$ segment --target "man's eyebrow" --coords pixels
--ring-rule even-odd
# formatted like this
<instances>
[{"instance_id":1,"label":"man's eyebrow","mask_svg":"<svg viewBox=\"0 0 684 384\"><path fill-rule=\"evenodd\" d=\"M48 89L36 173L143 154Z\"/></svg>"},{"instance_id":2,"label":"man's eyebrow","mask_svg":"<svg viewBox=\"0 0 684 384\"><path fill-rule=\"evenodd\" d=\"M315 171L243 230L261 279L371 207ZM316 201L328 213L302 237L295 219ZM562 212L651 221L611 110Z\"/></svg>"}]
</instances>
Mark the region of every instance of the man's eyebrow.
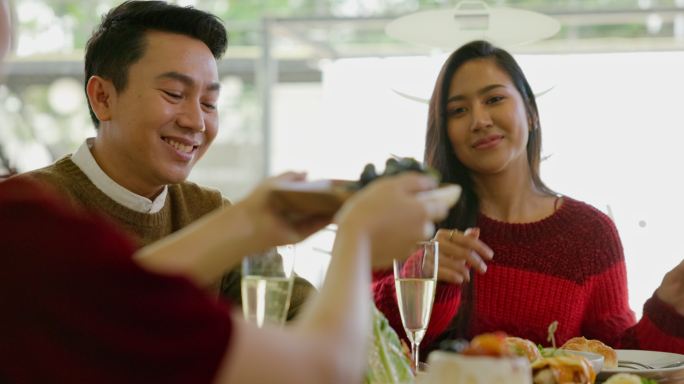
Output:
<instances>
[{"instance_id":1,"label":"man's eyebrow","mask_svg":"<svg viewBox=\"0 0 684 384\"><path fill-rule=\"evenodd\" d=\"M499 88L505 88L505 86L501 84L493 84L484 87L477 91L477 94L480 95L484 94L494 89ZM455 95L448 98L446 103L449 104L447 103L458 101L465 99L465 95Z\"/></svg>"},{"instance_id":2,"label":"man's eyebrow","mask_svg":"<svg viewBox=\"0 0 684 384\"><path fill-rule=\"evenodd\" d=\"M164 79L170 79L178 81L189 87L195 86L195 82L190 76L174 71L166 72L155 77L159 80ZM220 83L216 82L212 82L205 88L210 91L218 91L220 88Z\"/></svg>"}]
</instances>

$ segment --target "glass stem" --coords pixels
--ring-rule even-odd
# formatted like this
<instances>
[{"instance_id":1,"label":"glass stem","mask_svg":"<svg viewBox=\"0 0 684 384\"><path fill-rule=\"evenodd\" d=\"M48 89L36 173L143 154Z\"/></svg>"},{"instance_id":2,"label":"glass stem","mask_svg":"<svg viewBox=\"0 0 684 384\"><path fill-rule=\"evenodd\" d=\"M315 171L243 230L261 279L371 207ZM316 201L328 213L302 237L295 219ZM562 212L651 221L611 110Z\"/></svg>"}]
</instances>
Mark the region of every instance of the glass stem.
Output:
<instances>
[{"instance_id":1,"label":"glass stem","mask_svg":"<svg viewBox=\"0 0 684 384\"><path fill-rule=\"evenodd\" d=\"M412 341L411 344L412 358L411 358L413 365L414 371L417 375L419 363L419 343L416 343Z\"/></svg>"}]
</instances>

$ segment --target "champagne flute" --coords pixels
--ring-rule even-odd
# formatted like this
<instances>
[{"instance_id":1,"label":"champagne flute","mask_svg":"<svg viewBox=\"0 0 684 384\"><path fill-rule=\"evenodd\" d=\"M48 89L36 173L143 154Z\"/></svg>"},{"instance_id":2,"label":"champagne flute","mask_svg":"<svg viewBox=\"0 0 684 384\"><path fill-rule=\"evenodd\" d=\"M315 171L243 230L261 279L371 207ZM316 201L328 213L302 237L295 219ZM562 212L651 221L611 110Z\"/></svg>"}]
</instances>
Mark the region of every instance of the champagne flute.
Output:
<instances>
[{"instance_id":1,"label":"champagne flute","mask_svg":"<svg viewBox=\"0 0 684 384\"><path fill-rule=\"evenodd\" d=\"M405 260L394 259L394 272L397 300L403 325L411 344L412 364L415 371L419 365L419 346L426 332L432 311L436 286L438 263L438 242L434 240L417 243L416 247L409 258Z\"/></svg>"},{"instance_id":2,"label":"champagne flute","mask_svg":"<svg viewBox=\"0 0 684 384\"><path fill-rule=\"evenodd\" d=\"M246 320L255 324L260 328L267 324L279 326L285 323L289 307L293 287L294 273L295 249L293 244L272 249L260 254L247 257L242 261L242 272L241 287L243 315Z\"/></svg>"}]
</instances>

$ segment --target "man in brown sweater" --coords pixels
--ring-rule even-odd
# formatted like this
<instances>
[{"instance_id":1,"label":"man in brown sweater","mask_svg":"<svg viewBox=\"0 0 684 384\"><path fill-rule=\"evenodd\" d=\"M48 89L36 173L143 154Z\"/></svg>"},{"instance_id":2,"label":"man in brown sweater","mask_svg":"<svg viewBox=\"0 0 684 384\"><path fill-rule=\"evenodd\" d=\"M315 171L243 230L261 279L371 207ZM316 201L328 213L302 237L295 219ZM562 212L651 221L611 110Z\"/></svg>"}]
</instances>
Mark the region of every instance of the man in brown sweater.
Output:
<instances>
[{"instance_id":1,"label":"man in brown sweater","mask_svg":"<svg viewBox=\"0 0 684 384\"><path fill-rule=\"evenodd\" d=\"M90 113L97 132L96 137L88 139L74 154L65 156L50 166L22 175L51 184L76 203L103 212L135 236L143 246L183 228L207 213L229 202L216 190L199 186L186 180L195 163L201 158L217 135L218 117L216 106L220 88L217 65L227 46L226 30L218 18L200 10L167 4L161 1L129 1L111 10L104 18L87 43L85 58L86 93L89 103ZM241 301L240 286L240 270L236 269L225 275L221 288L222 295L238 305ZM304 279L296 278L288 317L292 318L314 287Z\"/></svg>"}]
</instances>

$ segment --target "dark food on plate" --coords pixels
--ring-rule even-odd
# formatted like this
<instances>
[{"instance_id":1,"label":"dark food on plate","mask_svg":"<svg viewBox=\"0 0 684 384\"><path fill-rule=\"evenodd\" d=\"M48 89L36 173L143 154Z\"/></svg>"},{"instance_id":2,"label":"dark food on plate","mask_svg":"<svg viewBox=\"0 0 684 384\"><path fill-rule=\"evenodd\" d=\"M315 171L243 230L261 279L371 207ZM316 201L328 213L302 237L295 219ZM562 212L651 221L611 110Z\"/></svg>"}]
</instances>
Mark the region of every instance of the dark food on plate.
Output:
<instances>
[{"instance_id":1,"label":"dark food on plate","mask_svg":"<svg viewBox=\"0 0 684 384\"><path fill-rule=\"evenodd\" d=\"M617 368L617 355L614 349L608 346L601 341L592 339L590 340L583 337L575 337L568 340L561 348L562 349L596 353L604 356L604 367L610 369Z\"/></svg>"},{"instance_id":2,"label":"dark food on plate","mask_svg":"<svg viewBox=\"0 0 684 384\"><path fill-rule=\"evenodd\" d=\"M546 357L538 360L532 363L533 379L533 384L563 384L567 383L584 384L594 384L596 377L596 373L589 362L584 357L577 355L558 355L560 356Z\"/></svg>"},{"instance_id":3,"label":"dark food on plate","mask_svg":"<svg viewBox=\"0 0 684 384\"><path fill-rule=\"evenodd\" d=\"M379 177L390 176L409 171L415 171L433 176L437 181L441 181L441 176L438 171L428 166L424 165L413 158L407 157L397 159L395 158L390 158L386 161L385 168L382 174L378 174L374 165L370 163L365 166L356 186L359 189L364 187Z\"/></svg>"}]
</instances>

